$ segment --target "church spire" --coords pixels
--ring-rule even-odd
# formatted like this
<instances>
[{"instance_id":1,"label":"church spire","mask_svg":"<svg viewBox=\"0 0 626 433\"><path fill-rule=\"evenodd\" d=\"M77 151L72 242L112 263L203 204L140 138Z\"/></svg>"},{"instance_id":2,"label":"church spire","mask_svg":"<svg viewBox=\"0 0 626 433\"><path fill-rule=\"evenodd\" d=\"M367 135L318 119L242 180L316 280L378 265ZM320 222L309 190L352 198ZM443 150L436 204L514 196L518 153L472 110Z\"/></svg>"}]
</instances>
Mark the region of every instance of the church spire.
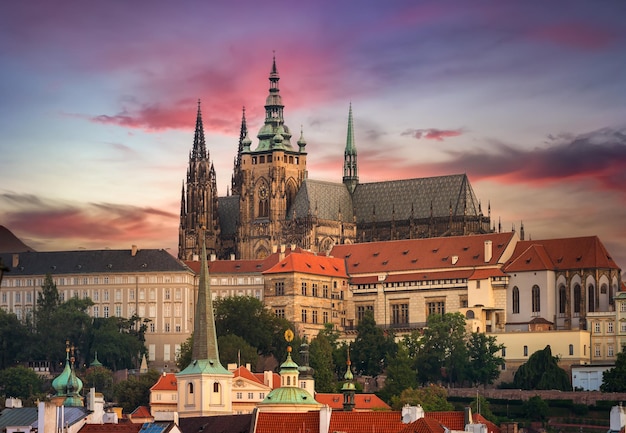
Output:
<instances>
[{"instance_id":1,"label":"church spire","mask_svg":"<svg viewBox=\"0 0 626 433\"><path fill-rule=\"evenodd\" d=\"M243 176L241 168L242 158L242 154L244 150L244 144L248 139L248 134L245 105L242 110L242 117L240 131L240 136L239 138L237 155L235 159L232 179L231 184L231 195L240 195L243 181Z\"/></svg>"},{"instance_id":2,"label":"church spire","mask_svg":"<svg viewBox=\"0 0 626 433\"><path fill-rule=\"evenodd\" d=\"M357 150L354 141L353 116L351 103L350 102L348 122L347 139L344 154L344 167L343 182L347 187L352 194L358 184Z\"/></svg>"},{"instance_id":3,"label":"church spire","mask_svg":"<svg viewBox=\"0 0 626 433\"><path fill-rule=\"evenodd\" d=\"M197 116L194 137L194 141L192 153L192 159L195 160L205 159L207 156L205 139L201 111L201 104L200 99L198 101Z\"/></svg>"}]
</instances>

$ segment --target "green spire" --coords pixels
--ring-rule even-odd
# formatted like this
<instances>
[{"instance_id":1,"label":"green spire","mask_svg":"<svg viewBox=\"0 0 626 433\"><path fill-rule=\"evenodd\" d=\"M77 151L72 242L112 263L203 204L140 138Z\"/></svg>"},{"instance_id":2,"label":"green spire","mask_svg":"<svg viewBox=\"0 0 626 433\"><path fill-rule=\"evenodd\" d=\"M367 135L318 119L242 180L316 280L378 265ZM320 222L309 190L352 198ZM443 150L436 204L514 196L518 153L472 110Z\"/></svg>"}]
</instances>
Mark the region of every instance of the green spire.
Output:
<instances>
[{"instance_id":1,"label":"green spire","mask_svg":"<svg viewBox=\"0 0 626 433\"><path fill-rule=\"evenodd\" d=\"M344 167L343 182L348 188L352 194L358 184L358 177L357 154L356 147L354 141L354 133L353 120L352 107L350 102L348 123L348 127L346 145L344 153Z\"/></svg>"}]
</instances>

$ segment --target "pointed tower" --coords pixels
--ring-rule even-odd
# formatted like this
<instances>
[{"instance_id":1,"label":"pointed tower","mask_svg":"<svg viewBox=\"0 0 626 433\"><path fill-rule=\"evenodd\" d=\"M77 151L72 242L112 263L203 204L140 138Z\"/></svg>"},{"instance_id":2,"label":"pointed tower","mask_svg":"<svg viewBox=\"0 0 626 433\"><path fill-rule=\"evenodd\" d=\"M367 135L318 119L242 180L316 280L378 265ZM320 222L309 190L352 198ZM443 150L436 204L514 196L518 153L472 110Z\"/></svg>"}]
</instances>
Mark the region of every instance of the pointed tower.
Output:
<instances>
[{"instance_id":1,"label":"pointed tower","mask_svg":"<svg viewBox=\"0 0 626 433\"><path fill-rule=\"evenodd\" d=\"M292 133L283 120L284 107L279 88L279 76L274 56L269 76L270 88L265 103L265 120L257 135L258 145L252 151L247 135L241 139L241 182L239 206L239 221L237 233L237 252L240 259L260 259L270 254L273 247L286 242L283 230L289 209L293 203L297 193L306 177L306 142L302 135L296 146L292 145Z\"/></svg>"},{"instance_id":2,"label":"pointed tower","mask_svg":"<svg viewBox=\"0 0 626 433\"><path fill-rule=\"evenodd\" d=\"M302 343L299 350L301 365L298 367L300 387L306 389L311 395L315 395L315 385L314 374L315 370L309 365L310 356L309 355L309 345L305 338Z\"/></svg>"},{"instance_id":3,"label":"pointed tower","mask_svg":"<svg viewBox=\"0 0 626 433\"><path fill-rule=\"evenodd\" d=\"M350 103L347 136L346 144L344 154L344 165L343 182L352 194L358 184L357 152L354 140L353 119L352 108Z\"/></svg>"},{"instance_id":4,"label":"pointed tower","mask_svg":"<svg viewBox=\"0 0 626 433\"><path fill-rule=\"evenodd\" d=\"M315 400L314 398L306 389L299 386L299 369L297 364L292 360L291 356L292 346L287 346L287 358L280 368L281 386L272 390L258 406L258 410L264 412L282 412L286 413L299 412L319 411L322 405ZM290 343L294 337L294 332L289 329L285 333L285 339Z\"/></svg>"},{"instance_id":5,"label":"pointed tower","mask_svg":"<svg viewBox=\"0 0 626 433\"><path fill-rule=\"evenodd\" d=\"M233 174L231 182L231 195L240 195L243 181L243 174L241 169L242 159L242 154L244 150L244 143L248 136L247 124L246 119L245 107L243 107L242 112L242 117L238 147L237 155L235 159L234 164Z\"/></svg>"},{"instance_id":6,"label":"pointed tower","mask_svg":"<svg viewBox=\"0 0 626 433\"><path fill-rule=\"evenodd\" d=\"M342 393L344 397L343 406L344 411L352 411L355 406L355 385L353 382L353 375L351 369L350 351L348 347L347 358L346 362L347 366L346 372L344 376L345 382L342 387Z\"/></svg>"},{"instance_id":7,"label":"pointed tower","mask_svg":"<svg viewBox=\"0 0 626 433\"><path fill-rule=\"evenodd\" d=\"M75 359L74 354L74 347L70 347L69 341L66 341L66 363L63 372L53 380L52 385L56 392L56 395L52 398L62 400L62 405L68 407L83 407L83 398L79 395L83 387L82 381L76 376L74 368ZM70 349L71 351L71 358L70 355Z\"/></svg>"},{"instance_id":8,"label":"pointed tower","mask_svg":"<svg viewBox=\"0 0 626 433\"><path fill-rule=\"evenodd\" d=\"M186 181L186 192L184 184L182 189L180 222L179 227L179 247L178 258L182 260L193 260L199 257L204 242L209 253L219 254L221 248L218 212L218 201L216 179L216 175L206 147L200 103L198 100L197 113L193 147L190 153ZM204 233L204 239L200 239L200 232ZM200 229L205 226L205 230Z\"/></svg>"},{"instance_id":9,"label":"pointed tower","mask_svg":"<svg viewBox=\"0 0 626 433\"><path fill-rule=\"evenodd\" d=\"M220 364L210 286L210 282L205 245L201 253L201 268L198 289L198 297L196 305L192 352L192 361L184 370L177 374L178 409L179 417L187 417L221 415L227 415L232 414L232 384L233 374Z\"/></svg>"}]
</instances>

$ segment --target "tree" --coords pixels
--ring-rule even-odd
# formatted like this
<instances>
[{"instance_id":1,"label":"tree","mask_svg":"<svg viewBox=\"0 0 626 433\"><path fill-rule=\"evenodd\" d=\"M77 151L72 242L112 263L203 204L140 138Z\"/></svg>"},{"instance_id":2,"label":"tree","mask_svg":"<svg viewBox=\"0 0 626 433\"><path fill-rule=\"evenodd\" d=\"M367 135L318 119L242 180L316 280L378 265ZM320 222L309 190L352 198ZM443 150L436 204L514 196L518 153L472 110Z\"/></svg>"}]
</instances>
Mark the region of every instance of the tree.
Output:
<instances>
[{"instance_id":1,"label":"tree","mask_svg":"<svg viewBox=\"0 0 626 433\"><path fill-rule=\"evenodd\" d=\"M425 412L446 411L454 410L454 406L447 401L447 391L442 387L438 385L429 385L429 386L413 389L415 388L408 388L402 391L400 395L392 397L391 402L392 408L395 410L400 410L404 405L408 404L414 406L420 404Z\"/></svg>"},{"instance_id":2,"label":"tree","mask_svg":"<svg viewBox=\"0 0 626 433\"><path fill-rule=\"evenodd\" d=\"M0 370L13 366L19 361L24 359L24 351L28 350L27 346L32 339L30 332L18 318L14 313L9 313L0 308Z\"/></svg>"},{"instance_id":3,"label":"tree","mask_svg":"<svg viewBox=\"0 0 626 433\"><path fill-rule=\"evenodd\" d=\"M392 337L386 336L381 328L377 327L372 311L367 311L357 326L357 336L352 347L352 353L353 364L357 374L375 376L381 373L385 367L385 360L387 356L393 356L398 349Z\"/></svg>"},{"instance_id":4,"label":"tree","mask_svg":"<svg viewBox=\"0 0 626 433\"><path fill-rule=\"evenodd\" d=\"M113 375L112 371L105 367L101 366L94 366L88 368L85 372L83 379L84 385L84 389L89 389L93 387L98 392L100 392L104 395L105 401L112 401L114 396L113 391Z\"/></svg>"},{"instance_id":5,"label":"tree","mask_svg":"<svg viewBox=\"0 0 626 433\"><path fill-rule=\"evenodd\" d=\"M404 390L408 388L417 388L417 375L414 367L414 363L409 354L409 350L405 342L398 343L398 349L396 355L389 359L386 374L385 386L381 392L381 398L389 402L392 396L397 396Z\"/></svg>"},{"instance_id":6,"label":"tree","mask_svg":"<svg viewBox=\"0 0 626 433\"><path fill-rule=\"evenodd\" d=\"M175 356L175 362L178 369L182 371L191 364L192 360L191 358L193 345L193 335L192 333L180 346L179 352Z\"/></svg>"},{"instance_id":7,"label":"tree","mask_svg":"<svg viewBox=\"0 0 626 433\"><path fill-rule=\"evenodd\" d=\"M419 381L424 384L431 382L460 383L464 378L468 357L466 342L465 317L459 313L446 313L442 314L432 314L428 316L426 328L417 343L411 345L418 350L415 358Z\"/></svg>"},{"instance_id":8,"label":"tree","mask_svg":"<svg viewBox=\"0 0 626 433\"><path fill-rule=\"evenodd\" d=\"M552 355L550 346L548 345L543 349L532 354L527 362L521 365L515 374L513 383L515 387L526 390L547 390L551 389L565 391L570 391L572 389L568 375L563 369L558 366L558 358Z\"/></svg>"},{"instance_id":9,"label":"tree","mask_svg":"<svg viewBox=\"0 0 626 433\"><path fill-rule=\"evenodd\" d=\"M149 406L150 389L159 379L160 373L154 370L148 372L139 376L131 376L126 380L117 383L114 387L114 395L117 403L122 406L124 412L131 412L139 406Z\"/></svg>"},{"instance_id":10,"label":"tree","mask_svg":"<svg viewBox=\"0 0 626 433\"><path fill-rule=\"evenodd\" d=\"M31 369L21 366L16 366L0 371L0 388L6 397L14 397L19 398L25 401L29 400L32 402L35 398L39 398L43 397L42 387L44 383L37 374Z\"/></svg>"},{"instance_id":11,"label":"tree","mask_svg":"<svg viewBox=\"0 0 626 433\"><path fill-rule=\"evenodd\" d=\"M146 353L145 343L145 336L146 326L137 315L133 315L131 318L127 319L119 317L99 318L93 319L93 324L91 332L90 346L88 351L93 357L97 351L100 362L114 370L129 368L136 368L139 364L142 356Z\"/></svg>"},{"instance_id":12,"label":"tree","mask_svg":"<svg viewBox=\"0 0 626 433\"><path fill-rule=\"evenodd\" d=\"M333 324L326 323L324 330L320 331L316 337L311 342L309 346L310 360L310 365L314 370L315 387L317 392L328 393L336 392L337 387L337 377L335 374L335 366L333 360L333 353L336 348L336 331L333 330ZM344 368L348 367L344 363Z\"/></svg>"},{"instance_id":13,"label":"tree","mask_svg":"<svg viewBox=\"0 0 626 433\"><path fill-rule=\"evenodd\" d=\"M496 343L496 336L488 336L483 333L473 332L470 335L467 345L469 360L467 364L466 377L475 385L479 384L486 385L491 384L499 377L501 369L505 362L502 357L495 355L503 350L504 345Z\"/></svg>"},{"instance_id":14,"label":"tree","mask_svg":"<svg viewBox=\"0 0 626 433\"><path fill-rule=\"evenodd\" d=\"M470 403L470 407L472 411L472 413L476 414L480 414L487 419L493 422L497 421L496 420L496 416L492 412L490 408L490 404L488 400L484 397L480 395L477 395L477 398Z\"/></svg>"},{"instance_id":15,"label":"tree","mask_svg":"<svg viewBox=\"0 0 626 433\"><path fill-rule=\"evenodd\" d=\"M539 421L544 421L547 419L549 411L549 407L547 403L539 396L534 396L523 402L522 407L524 414L526 419L530 420Z\"/></svg>"},{"instance_id":16,"label":"tree","mask_svg":"<svg viewBox=\"0 0 626 433\"><path fill-rule=\"evenodd\" d=\"M608 370L603 373L603 382L599 389L603 392L626 392L626 352L620 352L617 356L614 367Z\"/></svg>"},{"instance_id":17,"label":"tree","mask_svg":"<svg viewBox=\"0 0 626 433\"><path fill-rule=\"evenodd\" d=\"M226 366L230 363L235 363L239 365L244 365L248 363L254 366L258 359L257 349L249 344L240 336L231 334L218 337L219 356L222 364Z\"/></svg>"}]
</instances>

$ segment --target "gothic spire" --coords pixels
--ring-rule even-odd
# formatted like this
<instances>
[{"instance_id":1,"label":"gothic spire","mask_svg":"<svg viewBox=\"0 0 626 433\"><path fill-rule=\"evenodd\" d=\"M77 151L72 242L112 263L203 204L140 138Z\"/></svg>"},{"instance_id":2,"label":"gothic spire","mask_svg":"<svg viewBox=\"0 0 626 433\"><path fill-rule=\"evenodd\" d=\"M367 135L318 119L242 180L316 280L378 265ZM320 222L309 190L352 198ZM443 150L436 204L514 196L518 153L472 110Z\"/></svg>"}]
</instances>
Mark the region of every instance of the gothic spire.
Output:
<instances>
[{"instance_id":1,"label":"gothic spire","mask_svg":"<svg viewBox=\"0 0 626 433\"><path fill-rule=\"evenodd\" d=\"M202 105L199 98L198 103L197 116L194 137L194 141L192 155L192 160L198 160L205 159L207 156L203 125L200 105Z\"/></svg>"},{"instance_id":2,"label":"gothic spire","mask_svg":"<svg viewBox=\"0 0 626 433\"><path fill-rule=\"evenodd\" d=\"M352 107L350 102L349 112L347 136L346 144L344 154L344 167L343 182L348 188L351 193L353 193L358 183L357 151L354 141L354 133L353 122Z\"/></svg>"},{"instance_id":3,"label":"gothic spire","mask_svg":"<svg viewBox=\"0 0 626 433\"><path fill-rule=\"evenodd\" d=\"M198 292L198 296L194 326L194 338L192 350L192 361L208 360L211 365L221 366L219 357L214 317L210 286L210 280L207 259L206 246L204 233L201 234L202 244L201 265Z\"/></svg>"},{"instance_id":4,"label":"gothic spire","mask_svg":"<svg viewBox=\"0 0 626 433\"><path fill-rule=\"evenodd\" d=\"M249 140L248 138L247 122L246 120L245 105L242 110L242 118L240 131L240 135L238 145L237 155L234 162L234 166L233 173L231 181L231 187L232 195L241 195L241 188L243 180L243 175L241 170L242 154L244 150L245 143Z\"/></svg>"}]
</instances>

